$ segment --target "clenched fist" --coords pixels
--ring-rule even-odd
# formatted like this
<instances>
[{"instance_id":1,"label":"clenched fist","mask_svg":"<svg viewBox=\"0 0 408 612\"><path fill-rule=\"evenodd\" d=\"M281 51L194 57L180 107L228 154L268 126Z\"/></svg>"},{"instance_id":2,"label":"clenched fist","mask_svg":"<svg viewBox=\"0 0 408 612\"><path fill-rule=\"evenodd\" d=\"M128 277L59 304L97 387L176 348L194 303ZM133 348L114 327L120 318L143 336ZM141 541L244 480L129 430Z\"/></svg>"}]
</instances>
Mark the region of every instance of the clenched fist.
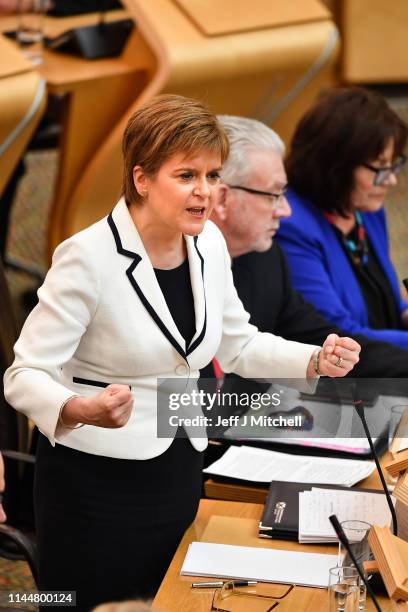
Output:
<instances>
[{"instance_id":1,"label":"clenched fist","mask_svg":"<svg viewBox=\"0 0 408 612\"><path fill-rule=\"evenodd\" d=\"M359 355L361 348L359 344L353 339L346 337L340 337L336 334L329 334L324 342L318 358L318 364L319 372L323 375L331 377L342 377L347 375L354 367L359 360ZM312 376L312 359L308 366L307 377Z\"/></svg>"},{"instance_id":2,"label":"clenched fist","mask_svg":"<svg viewBox=\"0 0 408 612\"><path fill-rule=\"evenodd\" d=\"M60 416L62 424L72 428L79 423L101 427L110 428L118 428L122 427L126 424L130 417L133 405L133 399L128 386L116 384L111 384L102 391L91 397L75 397L70 399L64 407Z\"/></svg>"}]
</instances>

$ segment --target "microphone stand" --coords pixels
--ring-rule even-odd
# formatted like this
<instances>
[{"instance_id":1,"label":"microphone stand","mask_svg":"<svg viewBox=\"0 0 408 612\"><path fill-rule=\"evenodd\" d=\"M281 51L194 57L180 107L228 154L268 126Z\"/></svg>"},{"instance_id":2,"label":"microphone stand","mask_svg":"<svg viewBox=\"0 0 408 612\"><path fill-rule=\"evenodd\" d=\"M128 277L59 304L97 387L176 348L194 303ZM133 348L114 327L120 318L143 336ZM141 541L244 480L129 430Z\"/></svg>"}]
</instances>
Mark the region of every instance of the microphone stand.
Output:
<instances>
[{"instance_id":1,"label":"microphone stand","mask_svg":"<svg viewBox=\"0 0 408 612\"><path fill-rule=\"evenodd\" d=\"M329 519L340 541L343 545L347 551L353 563L356 568L361 579L366 587L367 592L372 600L377 611L381 612L381 609L378 603L369 583L359 565L353 553L349 542L347 537L344 532L336 515L331 515Z\"/></svg>"},{"instance_id":2,"label":"microphone stand","mask_svg":"<svg viewBox=\"0 0 408 612\"><path fill-rule=\"evenodd\" d=\"M385 479L380 464L377 453L375 449L365 417L363 401L358 397L357 386L354 382L351 386L352 397L353 399L353 404L361 421L370 447L371 453L374 459L377 469L391 514L393 527L393 533L396 537L398 534L398 530L397 519L394 505L391 499Z\"/></svg>"}]
</instances>

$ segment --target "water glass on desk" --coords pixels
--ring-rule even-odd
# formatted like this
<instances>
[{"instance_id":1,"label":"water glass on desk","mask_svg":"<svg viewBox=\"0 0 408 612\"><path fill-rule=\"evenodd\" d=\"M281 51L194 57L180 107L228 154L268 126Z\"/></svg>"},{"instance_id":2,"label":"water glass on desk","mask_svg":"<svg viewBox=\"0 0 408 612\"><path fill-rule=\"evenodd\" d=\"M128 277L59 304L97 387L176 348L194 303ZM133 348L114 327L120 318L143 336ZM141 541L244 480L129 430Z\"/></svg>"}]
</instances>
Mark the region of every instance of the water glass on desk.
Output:
<instances>
[{"instance_id":1,"label":"water glass on desk","mask_svg":"<svg viewBox=\"0 0 408 612\"><path fill-rule=\"evenodd\" d=\"M363 562L372 559L371 550L368 541L368 535L372 525L364 521L356 520L348 520L341 522L342 528L349 542L351 550L357 562L363 570ZM340 542L338 554L338 566L352 566L352 562L347 551ZM363 582L360 580L359 610L365 610L366 594L366 588Z\"/></svg>"},{"instance_id":2,"label":"water glass on desk","mask_svg":"<svg viewBox=\"0 0 408 612\"><path fill-rule=\"evenodd\" d=\"M340 567L334 567L329 570L329 582L328 586L329 602L329 612L357 612L361 609L359 606L359 600L361 579L355 567L345 566Z\"/></svg>"},{"instance_id":3,"label":"water glass on desk","mask_svg":"<svg viewBox=\"0 0 408 612\"><path fill-rule=\"evenodd\" d=\"M17 40L23 54L35 64L42 64L43 40L43 24L46 7L48 0L32 0L32 6L29 11L25 10L25 4L23 0L19 0L19 5L17 31Z\"/></svg>"}]
</instances>

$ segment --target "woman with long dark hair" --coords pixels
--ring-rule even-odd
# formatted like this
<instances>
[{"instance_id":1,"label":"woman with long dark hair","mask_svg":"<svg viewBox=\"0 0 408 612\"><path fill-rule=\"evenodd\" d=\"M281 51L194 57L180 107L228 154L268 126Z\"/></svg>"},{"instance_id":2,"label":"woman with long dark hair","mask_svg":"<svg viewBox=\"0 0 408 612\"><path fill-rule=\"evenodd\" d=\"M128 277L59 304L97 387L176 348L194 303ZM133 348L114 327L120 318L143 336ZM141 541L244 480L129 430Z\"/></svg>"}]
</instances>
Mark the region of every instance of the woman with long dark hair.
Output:
<instances>
[{"instance_id":1,"label":"woman with long dark hair","mask_svg":"<svg viewBox=\"0 0 408 612\"><path fill-rule=\"evenodd\" d=\"M299 122L294 134L286 162L287 174L290 187L287 197L292 209L292 216L282 222L277 239L285 250L291 269L294 286L327 318L351 335L363 334L374 340L382 340L408 349L408 303L401 298L400 286L390 257L384 203L388 190L397 183L397 176L407 160L404 154L407 140L408 128L380 94L361 88L353 87L330 90L321 96Z\"/></svg>"}]
</instances>

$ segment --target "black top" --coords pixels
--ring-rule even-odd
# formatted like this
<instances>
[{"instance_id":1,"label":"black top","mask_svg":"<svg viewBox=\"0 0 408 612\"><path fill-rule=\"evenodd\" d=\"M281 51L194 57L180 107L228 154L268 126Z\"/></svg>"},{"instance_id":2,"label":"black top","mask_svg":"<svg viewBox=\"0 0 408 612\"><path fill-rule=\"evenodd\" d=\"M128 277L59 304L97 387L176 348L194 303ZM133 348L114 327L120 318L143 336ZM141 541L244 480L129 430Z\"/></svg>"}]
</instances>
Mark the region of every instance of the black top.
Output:
<instances>
[{"instance_id":1,"label":"black top","mask_svg":"<svg viewBox=\"0 0 408 612\"><path fill-rule=\"evenodd\" d=\"M343 235L339 229L333 226L336 232L338 238L353 268L356 279L362 293L368 314L369 326L374 329L400 329L401 325L396 303L394 299L391 286L378 260L370 241L367 236L367 263L363 264L355 261L350 252L345 246ZM354 240L354 228L346 237Z\"/></svg>"},{"instance_id":2,"label":"black top","mask_svg":"<svg viewBox=\"0 0 408 612\"><path fill-rule=\"evenodd\" d=\"M195 316L194 303L189 270L188 259L187 259L177 268L165 270L159 269L154 269L155 274L161 290L165 299L171 315L178 329L185 340L188 347L196 331L195 324Z\"/></svg>"}]
</instances>

